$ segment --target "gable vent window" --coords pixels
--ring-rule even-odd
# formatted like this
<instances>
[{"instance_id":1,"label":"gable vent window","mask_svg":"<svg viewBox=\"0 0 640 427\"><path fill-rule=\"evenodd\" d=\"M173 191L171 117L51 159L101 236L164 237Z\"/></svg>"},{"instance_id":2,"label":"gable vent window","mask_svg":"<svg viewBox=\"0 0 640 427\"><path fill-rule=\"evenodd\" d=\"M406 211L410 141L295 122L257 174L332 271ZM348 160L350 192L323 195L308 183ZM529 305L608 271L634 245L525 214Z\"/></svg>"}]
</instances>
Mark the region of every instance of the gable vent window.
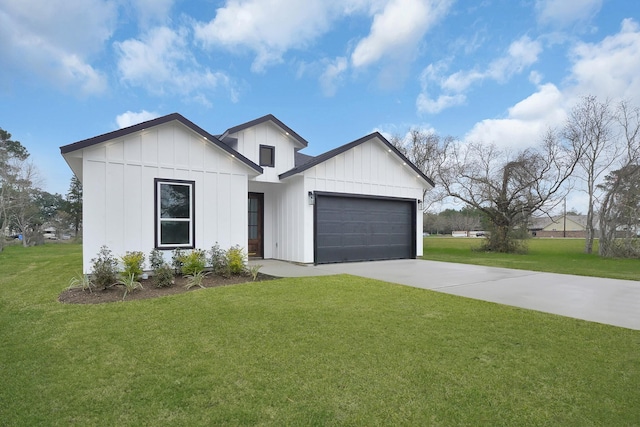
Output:
<instances>
[{"instance_id":1,"label":"gable vent window","mask_svg":"<svg viewBox=\"0 0 640 427\"><path fill-rule=\"evenodd\" d=\"M155 179L155 246L160 249L195 248L195 222L194 217L195 203L194 192L195 182L191 181L171 180Z\"/></svg>"},{"instance_id":2,"label":"gable vent window","mask_svg":"<svg viewBox=\"0 0 640 427\"><path fill-rule=\"evenodd\" d=\"M260 145L259 162L260 166L275 167L275 147L271 146L264 145Z\"/></svg>"}]
</instances>

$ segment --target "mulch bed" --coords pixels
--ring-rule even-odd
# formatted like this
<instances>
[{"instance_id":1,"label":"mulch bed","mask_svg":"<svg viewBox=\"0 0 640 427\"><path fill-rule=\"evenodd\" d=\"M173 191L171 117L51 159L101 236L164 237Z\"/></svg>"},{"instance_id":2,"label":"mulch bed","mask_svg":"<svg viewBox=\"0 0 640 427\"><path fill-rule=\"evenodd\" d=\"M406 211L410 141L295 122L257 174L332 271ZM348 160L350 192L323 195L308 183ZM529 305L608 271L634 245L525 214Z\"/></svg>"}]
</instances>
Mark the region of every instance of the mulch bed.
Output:
<instances>
[{"instance_id":1,"label":"mulch bed","mask_svg":"<svg viewBox=\"0 0 640 427\"><path fill-rule=\"evenodd\" d=\"M63 303L80 304L93 304L123 301L124 288L121 284L104 290L98 289L91 292L78 289L67 289L60 294L58 300ZM144 289L138 289L126 295L125 301L155 298L163 296L192 292L202 288L196 286L186 290L187 279L179 276L175 278L175 284L169 287L161 288L155 287L151 279L143 280L139 280ZM227 278L210 274L203 280L203 287L208 288L240 284L254 281L251 276L234 276ZM259 273L255 281L264 281L278 278L277 277Z\"/></svg>"}]
</instances>

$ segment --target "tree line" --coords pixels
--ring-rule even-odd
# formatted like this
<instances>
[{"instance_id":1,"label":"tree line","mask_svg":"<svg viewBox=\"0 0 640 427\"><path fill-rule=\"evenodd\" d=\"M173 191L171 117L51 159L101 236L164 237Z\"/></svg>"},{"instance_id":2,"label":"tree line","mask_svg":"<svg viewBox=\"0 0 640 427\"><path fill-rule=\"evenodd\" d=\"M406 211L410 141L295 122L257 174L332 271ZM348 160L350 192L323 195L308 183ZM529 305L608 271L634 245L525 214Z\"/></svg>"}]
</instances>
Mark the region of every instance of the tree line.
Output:
<instances>
[{"instance_id":1,"label":"tree line","mask_svg":"<svg viewBox=\"0 0 640 427\"><path fill-rule=\"evenodd\" d=\"M43 231L44 226L51 226L60 232L73 231L78 236L82 221L82 185L76 177L72 177L68 193L64 197L58 193L52 194L41 189L39 175L36 167L31 160L28 150L7 131L0 127L0 252L4 248L7 238L11 239L19 235L24 246L41 244L44 240Z\"/></svg>"},{"instance_id":2,"label":"tree line","mask_svg":"<svg viewBox=\"0 0 640 427\"><path fill-rule=\"evenodd\" d=\"M594 238L599 237L599 255L604 256L640 257L640 241L637 237L640 227L640 109L627 101L616 103L589 95L584 97L571 109L565 122L560 128L548 128L535 146L518 149L500 148L496 144L479 141L466 142L413 128L406 136L393 136L390 141L426 174L434 180L436 188L424 194L424 207L427 214L439 201L454 200L482 216L489 232L484 243L484 250L509 253L527 251L522 236L532 215L549 215L570 191L585 191L588 201L584 252L592 254Z\"/></svg>"}]
</instances>

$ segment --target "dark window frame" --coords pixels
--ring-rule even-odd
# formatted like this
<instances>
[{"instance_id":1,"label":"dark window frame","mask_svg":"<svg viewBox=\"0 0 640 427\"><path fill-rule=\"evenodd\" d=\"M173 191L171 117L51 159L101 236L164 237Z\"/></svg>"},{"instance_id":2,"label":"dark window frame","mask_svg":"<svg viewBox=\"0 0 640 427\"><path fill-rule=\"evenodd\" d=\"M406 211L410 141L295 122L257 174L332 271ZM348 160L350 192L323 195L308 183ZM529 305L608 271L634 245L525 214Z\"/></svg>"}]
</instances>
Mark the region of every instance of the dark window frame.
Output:
<instances>
[{"instance_id":1,"label":"dark window frame","mask_svg":"<svg viewBox=\"0 0 640 427\"><path fill-rule=\"evenodd\" d=\"M155 178L154 181L154 247L159 250L188 249L194 249L196 244L195 233L195 181L171 179ZM160 189L162 184L175 185L182 185L190 187L190 215L189 219L190 225L190 241L186 244L181 244L161 245L161 224L163 220L160 217L160 196L161 194Z\"/></svg>"},{"instance_id":2,"label":"dark window frame","mask_svg":"<svg viewBox=\"0 0 640 427\"><path fill-rule=\"evenodd\" d=\"M275 148L274 146L264 145L261 144L259 147L259 164L260 166L271 167L275 167ZM268 162L263 162L263 158L262 153L263 153L263 149L269 151L270 153L270 161Z\"/></svg>"}]
</instances>

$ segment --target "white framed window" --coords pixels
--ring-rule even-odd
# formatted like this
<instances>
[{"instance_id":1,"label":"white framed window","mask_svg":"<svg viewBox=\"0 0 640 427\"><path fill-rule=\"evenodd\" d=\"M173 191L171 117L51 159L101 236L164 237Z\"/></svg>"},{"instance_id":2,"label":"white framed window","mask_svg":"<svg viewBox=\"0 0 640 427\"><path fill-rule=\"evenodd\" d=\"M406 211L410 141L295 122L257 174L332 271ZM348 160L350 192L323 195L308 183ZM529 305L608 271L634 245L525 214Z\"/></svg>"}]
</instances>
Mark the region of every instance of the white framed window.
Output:
<instances>
[{"instance_id":1,"label":"white framed window","mask_svg":"<svg viewBox=\"0 0 640 427\"><path fill-rule=\"evenodd\" d=\"M163 179L155 178L155 247L160 249L195 248L195 181L190 181Z\"/></svg>"}]
</instances>

